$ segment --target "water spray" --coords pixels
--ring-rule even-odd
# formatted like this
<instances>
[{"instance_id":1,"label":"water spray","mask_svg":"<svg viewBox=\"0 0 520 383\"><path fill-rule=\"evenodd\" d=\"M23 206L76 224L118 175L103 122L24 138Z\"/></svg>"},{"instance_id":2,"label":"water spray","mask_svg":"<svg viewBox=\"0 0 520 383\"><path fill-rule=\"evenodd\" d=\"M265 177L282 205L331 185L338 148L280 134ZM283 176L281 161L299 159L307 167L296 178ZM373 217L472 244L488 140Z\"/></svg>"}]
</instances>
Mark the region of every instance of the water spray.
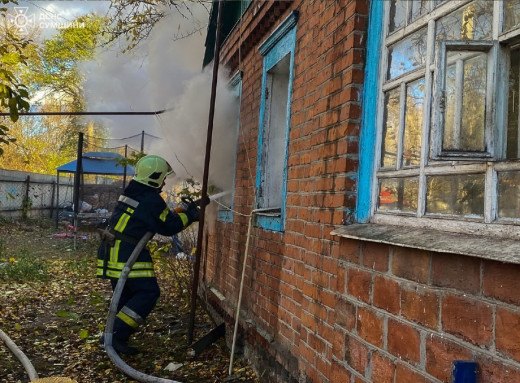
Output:
<instances>
[{"instance_id":1,"label":"water spray","mask_svg":"<svg viewBox=\"0 0 520 383\"><path fill-rule=\"evenodd\" d=\"M228 191L223 191L209 196L210 200L214 201L224 196L231 194L231 190L226 190Z\"/></svg>"}]
</instances>

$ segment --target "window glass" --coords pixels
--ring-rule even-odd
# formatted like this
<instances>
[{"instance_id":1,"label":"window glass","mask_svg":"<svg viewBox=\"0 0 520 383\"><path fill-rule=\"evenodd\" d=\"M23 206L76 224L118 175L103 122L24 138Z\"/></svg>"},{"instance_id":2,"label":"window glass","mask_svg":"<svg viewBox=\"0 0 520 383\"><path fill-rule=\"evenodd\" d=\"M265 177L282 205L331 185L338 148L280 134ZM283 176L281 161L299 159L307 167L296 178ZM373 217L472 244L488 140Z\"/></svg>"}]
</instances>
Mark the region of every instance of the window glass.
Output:
<instances>
[{"instance_id":1,"label":"window glass","mask_svg":"<svg viewBox=\"0 0 520 383\"><path fill-rule=\"evenodd\" d=\"M484 174L472 174L470 175L431 176L427 178L427 191L426 212L439 214L467 216L483 216L484 208Z\"/></svg>"},{"instance_id":2,"label":"window glass","mask_svg":"<svg viewBox=\"0 0 520 383\"><path fill-rule=\"evenodd\" d=\"M405 125L403 149L403 166L412 166L420 164L422 125L422 120L424 105L424 89L425 83L423 78L408 85L407 90L405 116Z\"/></svg>"},{"instance_id":3,"label":"window glass","mask_svg":"<svg viewBox=\"0 0 520 383\"><path fill-rule=\"evenodd\" d=\"M506 31L520 24L520 2L516 1L504 1L504 16L505 20L504 31Z\"/></svg>"},{"instance_id":4,"label":"window glass","mask_svg":"<svg viewBox=\"0 0 520 383\"><path fill-rule=\"evenodd\" d=\"M418 192L418 178L414 177L402 178L384 179L380 181L380 187L378 209L382 211L389 210L408 212L416 212L417 208Z\"/></svg>"},{"instance_id":5,"label":"window glass","mask_svg":"<svg viewBox=\"0 0 520 383\"><path fill-rule=\"evenodd\" d=\"M490 40L492 36L493 8L493 1L487 1L480 0L471 3L467 6L448 15L440 19L436 25L436 40Z\"/></svg>"},{"instance_id":6,"label":"window glass","mask_svg":"<svg viewBox=\"0 0 520 383\"><path fill-rule=\"evenodd\" d=\"M285 165L286 132L287 122L287 112L289 85L290 61L290 53L267 72L267 84L264 116L261 168L261 177L258 198L259 208L280 208L282 201L282 182Z\"/></svg>"},{"instance_id":7,"label":"window glass","mask_svg":"<svg viewBox=\"0 0 520 383\"><path fill-rule=\"evenodd\" d=\"M389 32L395 31L405 26L406 18L407 5L406 1L400 0L391 0L390 6L389 25Z\"/></svg>"},{"instance_id":8,"label":"window glass","mask_svg":"<svg viewBox=\"0 0 520 383\"><path fill-rule=\"evenodd\" d=\"M411 9L410 22L412 22L421 16L427 13L428 12L431 1L432 0L414 0L416 1L411 1Z\"/></svg>"},{"instance_id":9,"label":"window glass","mask_svg":"<svg viewBox=\"0 0 520 383\"><path fill-rule=\"evenodd\" d=\"M375 111L375 131L368 129L379 146L377 157L371 151L362 162L374 169L377 182L370 184L373 174L362 179L372 189L364 191L360 206L371 206L359 215L361 221L368 219L373 212L384 212L391 223L390 213L409 213L418 218L429 217L464 220L489 224L509 224L493 221L499 219L520 221L520 61L520 39L511 28L520 28L520 0L508 1L476 0L471 1L427 0L390 0L377 9L376 15L383 11L388 24L377 29L377 37L382 39L379 52L384 71L371 70L370 75L378 76L380 87L367 93L367 105ZM428 220L435 227L441 228L444 220ZM379 33L386 28L396 32L387 37ZM497 42L492 35L504 30L510 30L508 34L499 34Z\"/></svg>"},{"instance_id":10,"label":"window glass","mask_svg":"<svg viewBox=\"0 0 520 383\"><path fill-rule=\"evenodd\" d=\"M507 142L506 157L509 159L515 159L520 158L519 138L520 120L519 122L520 114L519 116L520 100L520 50L515 50L511 52L509 78L508 101L508 107Z\"/></svg>"},{"instance_id":11,"label":"window glass","mask_svg":"<svg viewBox=\"0 0 520 383\"><path fill-rule=\"evenodd\" d=\"M498 215L502 218L520 218L520 172L516 171L516 172L511 171L509 172L498 172Z\"/></svg>"},{"instance_id":12,"label":"window glass","mask_svg":"<svg viewBox=\"0 0 520 383\"><path fill-rule=\"evenodd\" d=\"M426 53L426 45L427 29L423 28L405 39L389 47L389 59L387 76L388 80L397 77L425 65Z\"/></svg>"},{"instance_id":13,"label":"window glass","mask_svg":"<svg viewBox=\"0 0 520 383\"><path fill-rule=\"evenodd\" d=\"M485 151L485 144L484 137L486 110L486 90L487 54L482 52L462 51L450 51L447 55L448 64L445 75L445 120L443 142L443 149L449 151L457 151L480 152Z\"/></svg>"},{"instance_id":14,"label":"window glass","mask_svg":"<svg viewBox=\"0 0 520 383\"><path fill-rule=\"evenodd\" d=\"M381 156L381 166L384 168L395 167L397 162L397 147L399 127L399 114L400 105L399 88L386 92L385 99L385 106L383 128L383 136Z\"/></svg>"}]
</instances>

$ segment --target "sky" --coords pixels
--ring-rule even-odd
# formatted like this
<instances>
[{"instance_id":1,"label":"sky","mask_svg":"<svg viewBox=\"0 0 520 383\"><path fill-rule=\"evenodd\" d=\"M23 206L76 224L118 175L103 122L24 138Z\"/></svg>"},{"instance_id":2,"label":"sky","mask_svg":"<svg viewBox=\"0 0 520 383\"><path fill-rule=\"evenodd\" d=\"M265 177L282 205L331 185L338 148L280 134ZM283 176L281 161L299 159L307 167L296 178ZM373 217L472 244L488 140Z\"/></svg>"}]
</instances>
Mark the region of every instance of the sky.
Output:
<instances>
[{"instance_id":1,"label":"sky","mask_svg":"<svg viewBox=\"0 0 520 383\"><path fill-rule=\"evenodd\" d=\"M98 118L109 130L111 138L121 138L139 135L142 131L146 131L144 147L146 154L159 154L171 163L179 179L193 177L198 180L202 179L207 132L211 83L211 67L203 71L202 64L207 23L209 18L207 7L191 3L193 17L187 19L174 10L167 10L168 16L157 25L149 38L129 53L120 53L125 44L116 44L110 48L99 48L95 60L81 64L81 69L85 76L84 88L87 100L87 111L109 112L169 110L157 116L119 116ZM223 190L229 189L231 183L236 136L236 100L226 87L228 77L225 68L221 67L215 117L210 183ZM11 11L10 21L22 29L32 24L40 27L44 37L50 37L60 26L72 23L75 17L92 12L106 14L110 2L102 1L21 1ZM127 144L136 149L140 148L140 135L129 141L110 140L115 146ZM176 33L200 28L200 32L194 34L189 37L175 41L173 37Z\"/></svg>"}]
</instances>

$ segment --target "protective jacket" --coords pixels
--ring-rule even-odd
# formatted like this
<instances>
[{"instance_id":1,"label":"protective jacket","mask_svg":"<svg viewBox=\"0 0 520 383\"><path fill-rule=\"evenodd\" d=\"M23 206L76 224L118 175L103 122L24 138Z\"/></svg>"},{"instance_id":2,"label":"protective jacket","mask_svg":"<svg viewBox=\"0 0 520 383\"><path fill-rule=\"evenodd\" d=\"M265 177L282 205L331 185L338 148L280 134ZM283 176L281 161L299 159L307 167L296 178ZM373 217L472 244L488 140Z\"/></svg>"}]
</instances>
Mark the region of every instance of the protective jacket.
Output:
<instances>
[{"instance_id":1,"label":"protective jacket","mask_svg":"<svg viewBox=\"0 0 520 383\"><path fill-rule=\"evenodd\" d=\"M119 199L116 207L109 221L109 230L115 237L115 241L111 243L103 242L98 249L98 259L97 276L101 278L111 278L118 279L135 246L145 233L149 231L167 236L173 235L181 231L193 222L188 213L175 213L169 210L165 202L155 189L132 180ZM145 247L141 252L127 278L136 278L155 277L151 255Z\"/></svg>"}]
</instances>

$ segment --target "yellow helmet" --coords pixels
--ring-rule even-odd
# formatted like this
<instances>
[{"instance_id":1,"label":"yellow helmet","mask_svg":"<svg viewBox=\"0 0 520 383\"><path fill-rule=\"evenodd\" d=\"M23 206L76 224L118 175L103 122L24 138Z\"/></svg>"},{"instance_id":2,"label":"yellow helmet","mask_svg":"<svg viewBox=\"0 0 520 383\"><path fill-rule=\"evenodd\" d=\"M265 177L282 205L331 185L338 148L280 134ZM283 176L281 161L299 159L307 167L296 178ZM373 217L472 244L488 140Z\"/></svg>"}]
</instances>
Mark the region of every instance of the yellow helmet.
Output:
<instances>
[{"instance_id":1,"label":"yellow helmet","mask_svg":"<svg viewBox=\"0 0 520 383\"><path fill-rule=\"evenodd\" d=\"M135 175L133 179L138 182L154 188L158 188L162 187L164 179L171 174L175 174L172 168L168 163L168 162L161 157L156 155L148 155L141 158L138 162L135 169Z\"/></svg>"}]
</instances>

